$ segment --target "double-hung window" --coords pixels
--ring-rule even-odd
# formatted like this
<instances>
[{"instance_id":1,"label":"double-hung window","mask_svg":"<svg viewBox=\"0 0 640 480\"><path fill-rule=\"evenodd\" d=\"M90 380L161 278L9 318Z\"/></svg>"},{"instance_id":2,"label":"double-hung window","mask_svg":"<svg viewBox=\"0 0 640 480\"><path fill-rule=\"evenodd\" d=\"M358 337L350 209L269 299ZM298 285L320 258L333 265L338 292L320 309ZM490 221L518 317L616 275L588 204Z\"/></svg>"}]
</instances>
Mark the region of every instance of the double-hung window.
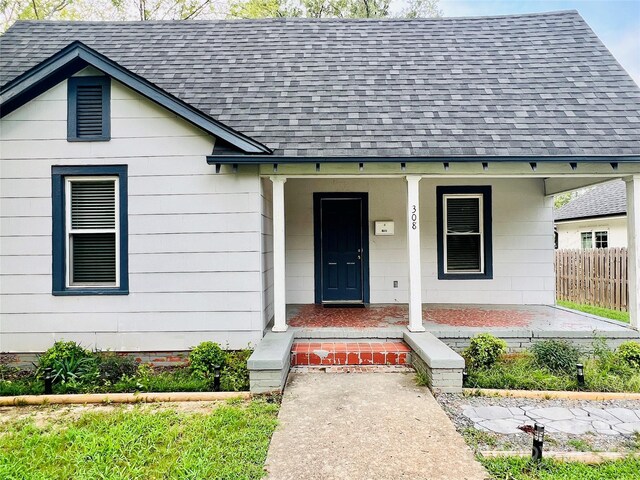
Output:
<instances>
[{"instance_id":1,"label":"double-hung window","mask_svg":"<svg viewBox=\"0 0 640 480\"><path fill-rule=\"evenodd\" d=\"M128 294L127 241L127 187L126 166L98 166L94 167L52 167L53 213L53 293L62 295L81 294Z\"/></svg>"},{"instance_id":2,"label":"double-hung window","mask_svg":"<svg viewBox=\"0 0 640 480\"><path fill-rule=\"evenodd\" d=\"M584 231L580 233L581 237L581 249L604 248L608 248L608 231Z\"/></svg>"},{"instance_id":3,"label":"double-hung window","mask_svg":"<svg viewBox=\"0 0 640 480\"><path fill-rule=\"evenodd\" d=\"M482 186L476 187L437 187L438 261L438 275L440 279L483 279L492 278L491 200L491 188Z\"/></svg>"}]
</instances>

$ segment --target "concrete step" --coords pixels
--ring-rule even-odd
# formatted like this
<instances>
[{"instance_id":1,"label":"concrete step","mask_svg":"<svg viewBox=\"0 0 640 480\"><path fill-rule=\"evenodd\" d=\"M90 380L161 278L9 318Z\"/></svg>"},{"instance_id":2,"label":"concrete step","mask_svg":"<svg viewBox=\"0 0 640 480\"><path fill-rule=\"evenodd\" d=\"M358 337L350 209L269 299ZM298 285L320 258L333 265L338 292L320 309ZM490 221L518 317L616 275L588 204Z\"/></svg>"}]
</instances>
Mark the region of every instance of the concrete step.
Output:
<instances>
[{"instance_id":1,"label":"concrete step","mask_svg":"<svg viewBox=\"0 0 640 480\"><path fill-rule=\"evenodd\" d=\"M351 341L307 342L296 341L293 345L291 351L291 366L299 366L342 365L410 365L410 349L403 341Z\"/></svg>"}]
</instances>

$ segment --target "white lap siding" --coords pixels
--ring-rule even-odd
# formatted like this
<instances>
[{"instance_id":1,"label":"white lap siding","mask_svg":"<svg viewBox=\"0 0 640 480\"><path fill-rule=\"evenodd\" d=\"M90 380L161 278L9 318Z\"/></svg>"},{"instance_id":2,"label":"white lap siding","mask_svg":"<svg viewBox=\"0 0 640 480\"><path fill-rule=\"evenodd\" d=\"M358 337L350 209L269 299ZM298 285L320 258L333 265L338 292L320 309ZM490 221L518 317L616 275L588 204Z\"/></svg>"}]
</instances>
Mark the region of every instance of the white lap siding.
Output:
<instances>
[{"instance_id":1,"label":"white lap siding","mask_svg":"<svg viewBox=\"0 0 640 480\"><path fill-rule=\"evenodd\" d=\"M420 181L422 288L423 303L530 304L554 304L553 229L551 201L544 198L542 179L467 179L425 178ZM285 185L286 221L287 303L314 303L314 289L313 192L369 192L370 303L406 303L408 275L406 245L406 182L403 177L382 179L289 179ZM436 188L440 185L492 185L492 198L493 280L439 280L437 272L436 213ZM377 220L391 220L395 222L395 236L374 236L373 222Z\"/></svg>"},{"instance_id":2,"label":"white lap siding","mask_svg":"<svg viewBox=\"0 0 640 480\"><path fill-rule=\"evenodd\" d=\"M263 323L262 248L263 199L258 175L245 169L238 175L225 170L218 176L205 158L213 149L213 138L117 83L111 82L112 139L107 142L67 142L67 87L65 81L4 118L1 122L0 201L0 352L40 352L59 339L77 340L87 347L125 351L185 350L204 340L213 340L231 348L241 348L262 338ZM51 291L51 165L114 165L128 164L129 296L52 296Z\"/></svg>"}]
</instances>

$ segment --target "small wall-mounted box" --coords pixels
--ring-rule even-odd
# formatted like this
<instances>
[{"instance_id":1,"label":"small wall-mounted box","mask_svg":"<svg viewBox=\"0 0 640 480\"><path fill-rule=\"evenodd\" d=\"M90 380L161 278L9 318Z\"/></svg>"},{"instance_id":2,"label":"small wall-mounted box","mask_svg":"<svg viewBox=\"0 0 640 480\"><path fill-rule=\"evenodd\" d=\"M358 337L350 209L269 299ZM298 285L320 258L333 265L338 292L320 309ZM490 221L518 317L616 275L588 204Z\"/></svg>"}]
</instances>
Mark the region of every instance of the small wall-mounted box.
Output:
<instances>
[{"instance_id":1,"label":"small wall-mounted box","mask_svg":"<svg viewBox=\"0 0 640 480\"><path fill-rule=\"evenodd\" d=\"M377 236L394 235L394 221L374 221L375 228L374 229L374 234Z\"/></svg>"}]
</instances>

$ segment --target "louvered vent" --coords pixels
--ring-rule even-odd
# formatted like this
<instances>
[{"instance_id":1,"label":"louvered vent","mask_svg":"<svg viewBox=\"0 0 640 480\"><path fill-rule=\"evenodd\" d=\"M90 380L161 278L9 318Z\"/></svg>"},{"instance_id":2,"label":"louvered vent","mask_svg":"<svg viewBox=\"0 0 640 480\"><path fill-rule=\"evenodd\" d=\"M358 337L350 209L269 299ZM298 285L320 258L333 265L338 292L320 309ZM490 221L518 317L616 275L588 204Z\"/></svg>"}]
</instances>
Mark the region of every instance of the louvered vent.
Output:
<instances>
[{"instance_id":1,"label":"louvered vent","mask_svg":"<svg viewBox=\"0 0 640 480\"><path fill-rule=\"evenodd\" d=\"M481 271L481 245L480 222L480 200L476 198L449 198L447 202L447 271Z\"/></svg>"},{"instance_id":2,"label":"louvered vent","mask_svg":"<svg viewBox=\"0 0 640 480\"><path fill-rule=\"evenodd\" d=\"M76 92L76 134L78 138L95 137L99 137L103 135L103 85L78 85Z\"/></svg>"},{"instance_id":3,"label":"louvered vent","mask_svg":"<svg viewBox=\"0 0 640 480\"><path fill-rule=\"evenodd\" d=\"M112 284L116 282L116 213L115 180L107 181L83 181L71 182L71 236L72 284Z\"/></svg>"}]
</instances>

